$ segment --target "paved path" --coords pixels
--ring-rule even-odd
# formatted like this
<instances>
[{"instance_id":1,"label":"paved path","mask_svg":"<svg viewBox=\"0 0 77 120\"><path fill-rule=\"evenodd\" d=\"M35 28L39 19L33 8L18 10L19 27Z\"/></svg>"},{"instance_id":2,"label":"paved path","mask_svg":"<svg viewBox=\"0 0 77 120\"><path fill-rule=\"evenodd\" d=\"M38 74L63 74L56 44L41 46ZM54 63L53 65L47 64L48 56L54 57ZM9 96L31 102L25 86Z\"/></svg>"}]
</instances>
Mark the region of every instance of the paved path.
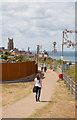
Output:
<instances>
[{"instance_id":1,"label":"paved path","mask_svg":"<svg viewBox=\"0 0 77 120\"><path fill-rule=\"evenodd\" d=\"M49 102L50 102L50 99L54 90L56 86L56 82L58 78L56 72L51 71L53 70L48 70L44 77L45 77L43 80L43 86L41 96L41 102L35 102L35 94L31 93L28 97L18 101L15 103L11 105L3 107L2 110L2 117L5 118L26 118L28 117L36 111L36 109L40 108L44 106Z\"/></svg>"}]
</instances>

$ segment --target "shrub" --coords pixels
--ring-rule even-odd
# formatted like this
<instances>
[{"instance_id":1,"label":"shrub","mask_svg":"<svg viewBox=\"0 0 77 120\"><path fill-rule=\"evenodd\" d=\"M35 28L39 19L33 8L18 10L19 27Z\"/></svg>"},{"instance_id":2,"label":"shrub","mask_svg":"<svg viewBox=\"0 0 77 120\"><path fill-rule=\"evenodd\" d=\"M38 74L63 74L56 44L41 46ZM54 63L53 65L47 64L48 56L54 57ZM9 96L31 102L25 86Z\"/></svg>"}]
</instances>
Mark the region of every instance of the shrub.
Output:
<instances>
[{"instance_id":1,"label":"shrub","mask_svg":"<svg viewBox=\"0 0 77 120\"><path fill-rule=\"evenodd\" d=\"M7 60L8 55L4 55L3 54L2 59Z\"/></svg>"}]
</instances>

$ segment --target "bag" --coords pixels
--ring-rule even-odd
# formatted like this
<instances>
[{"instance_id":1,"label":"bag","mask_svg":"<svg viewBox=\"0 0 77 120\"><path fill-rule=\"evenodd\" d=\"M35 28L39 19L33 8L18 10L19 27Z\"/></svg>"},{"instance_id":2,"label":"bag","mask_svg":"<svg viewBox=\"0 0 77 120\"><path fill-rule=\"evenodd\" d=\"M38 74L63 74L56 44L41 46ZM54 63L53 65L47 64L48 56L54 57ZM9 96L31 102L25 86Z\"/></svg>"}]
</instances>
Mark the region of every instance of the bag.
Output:
<instances>
[{"instance_id":1,"label":"bag","mask_svg":"<svg viewBox=\"0 0 77 120\"><path fill-rule=\"evenodd\" d=\"M35 85L33 88L33 93L36 92L37 88Z\"/></svg>"}]
</instances>

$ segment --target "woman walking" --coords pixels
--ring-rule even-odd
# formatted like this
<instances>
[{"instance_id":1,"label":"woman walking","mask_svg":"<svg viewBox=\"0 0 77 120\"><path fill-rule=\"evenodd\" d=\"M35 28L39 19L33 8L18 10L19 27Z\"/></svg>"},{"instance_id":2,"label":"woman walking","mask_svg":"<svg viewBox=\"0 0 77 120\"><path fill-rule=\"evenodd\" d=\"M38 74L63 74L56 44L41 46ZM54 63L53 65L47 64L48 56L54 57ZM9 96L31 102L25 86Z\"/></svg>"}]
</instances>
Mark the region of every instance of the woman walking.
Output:
<instances>
[{"instance_id":1,"label":"woman walking","mask_svg":"<svg viewBox=\"0 0 77 120\"><path fill-rule=\"evenodd\" d=\"M44 67L42 63L41 68L42 73L43 71L43 69Z\"/></svg>"},{"instance_id":2,"label":"woman walking","mask_svg":"<svg viewBox=\"0 0 77 120\"><path fill-rule=\"evenodd\" d=\"M44 64L44 72L48 71L47 70L47 66L45 62Z\"/></svg>"},{"instance_id":3,"label":"woman walking","mask_svg":"<svg viewBox=\"0 0 77 120\"><path fill-rule=\"evenodd\" d=\"M40 75L39 72L36 76L35 80L34 81L34 86L36 86L36 103L37 101L40 102L40 97L42 85L42 78L41 80Z\"/></svg>"}]
</instances>

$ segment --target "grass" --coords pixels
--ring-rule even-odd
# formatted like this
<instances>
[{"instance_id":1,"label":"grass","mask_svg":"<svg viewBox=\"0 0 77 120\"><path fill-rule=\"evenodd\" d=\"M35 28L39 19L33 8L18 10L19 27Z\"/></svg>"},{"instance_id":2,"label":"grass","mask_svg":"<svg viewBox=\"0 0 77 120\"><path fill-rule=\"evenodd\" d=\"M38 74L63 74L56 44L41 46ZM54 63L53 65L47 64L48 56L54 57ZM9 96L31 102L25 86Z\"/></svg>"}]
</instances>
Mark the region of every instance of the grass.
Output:
<instances>
[{"instance_id":1,"label":"grass","mask_svg":"<svg viewBox=\"0 0 77 120\"><path fill-rule=\"evenodd\" d=\"M65 86L63 81L59 81L55 90L52 96L50 101L52 102L50 102L45 106L41 108L36 110L37 111L28 118L74 118L75 116L75 109L74 108L75 104L75 100L74 102L75 95L71 95L71 92L69 91L68 90Z\"/></svg>"},{"instance_id":2,"label":"grass","mask_svg":"<svg viewBox=\"0 0 77 120\"><path fill-rule=\"evenodd\" d=\"M51 70L52 68L52 66L53 64L57 66L60 65L61 67L62 61L61 59L59 60L54 59L50 57L44 58L46 57L42 58L44 57L40 58L39 59L39 64L43 63L43 65L45 61L47 65Z\"/></svg>"},{"instance_id":3,"label":"grass","mask_svg":"<svg viewBox=\"0 0 77 120\"><path fill-rule=\"evenodd\" d=\"M70 68L71 69L66 71L67 77L68 76L73 79L75 80L73 81L76 81L75 74L75 66L72 66L71 64ZM63 70L64 71L65 73L65 70Z\"/></svg>"},{"instance_id":4,"label":"grass","mask_svg":"<svg viewBox=\"0 0 77 120\"><path fill-rule=\"evenodd\" d=\"M2 84L2 106L5 106L9 104L15 103L15 102L28 96L32 91L33 86L33 82L29 82L27 83L18 83L6 84Z\"/></svg>"},{"instance_id":5,"label":"grass","mask_svg":"<svg viewBox=\"0 0 77 120\"><path fill-rule=\"evenodd\" d=\"M63 79L58 79L57 82L65 81Z\"/></svg>"},{"instance_id":6,"label":"grass","mask_svg":"<svg viewBox=\"0 0 77 120\"><path fill-rule=\"evenodd\" d=\"M50 57L47 57L46 59L42 57L43 58L39 58L39 61L40 67L42 63L43 65L45 61L47 65L47 66L49 69L53 69L52 65L54 64L54 65L58 66L59 64L60 69L62 65L62 60L61 59L57 60ZM66 74L71 78L74 79L75 82L77 80L77 76L76 71L77 73L76 69L77 67L73 65L70 65L70 69L69 71L68 69ZM63 63L66 64L64 61ZM66 71L64 70L63 70L64 72ZM44 61L44 59L45 59L45 60Z\"/></svg>"}]
</instances>

